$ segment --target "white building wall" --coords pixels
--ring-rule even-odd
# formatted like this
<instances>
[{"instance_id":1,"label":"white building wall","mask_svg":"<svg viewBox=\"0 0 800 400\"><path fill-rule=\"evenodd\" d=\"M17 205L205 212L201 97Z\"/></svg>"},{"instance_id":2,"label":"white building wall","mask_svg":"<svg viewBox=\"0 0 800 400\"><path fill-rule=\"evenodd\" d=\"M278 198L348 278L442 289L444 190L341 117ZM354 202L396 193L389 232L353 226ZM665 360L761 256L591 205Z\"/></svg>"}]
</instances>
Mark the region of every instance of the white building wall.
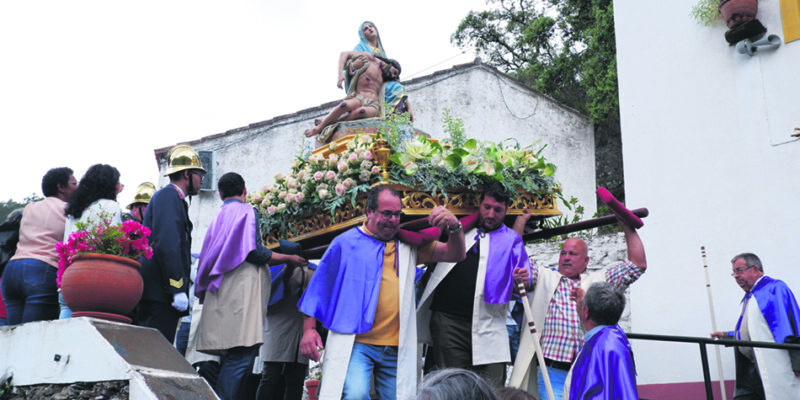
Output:
<instances>
[{"instance_id":1,"label":"white building wall","mask_svg":"<svg viewBox=\"0 0 800 400\"><path fill-rule=\"evenodd\" d=\"M481 65L467 64L404 83L410 95L415 118L414 126L438 139L448 137L442 126L444 108L449 108L453 116L463 119L467 136L482 140L500 141L510 137L516 138L523 147L539 140L548 145L542 154L551 162L559 166L555 176L562 186L565 197L575 196L584 207L586 215L590 216L596 211L595 188L594 145L593 129L586 117L524 86L491 68ZM251 192L273 181L275 173L289 173L291 163L307 143L302 131L312 126L313 119L323 117L337 102L323 105L197 140L190 143L197 150L212 150L216 152L217 178L230 171L242 174ZM194 224L192 252L199 252L206 231L221 203L218 192L203 192L193 198L189 216ZM162 157L161 171L165 171L167 165ZM560 203L561 212L570 213ZM169 183L165 176L159 184Z\"/></svg>"},{"instance_id":2,"label":"white building wall","mask_svg":"<svg viewBox=\"0 0 800 400\"><path fill-rule=\"evenodd\" d=\"M793 242L800 232L800 213L793 209L800 199L800 181L795 177L800 165L800 141L790 141L793 129L800 126L800 73L800 41L781 45L779 49L750 57L738 53L724 41L725 26L701 27L688 16L694 0L647 2L635 0L614 1L617 44L625 183L628 205L651 210L641 234L647 251L648 271L632 288L632 332L707 337L712 328L699 246L706 245L718 329L729 330L735 326L743 293L731 277L730 257L743 251L758 253L768 275L785 281L797 295L800 291L800 275L796 271L797 258ZM699 381L703 379L697 345L654 343L634 340L639 384ZM768 33L783 36L778 0L760 0L758 19L767 27ZM722 349L725 379L734 379L734 363L731 349ZM712 378L718 377L713 349L709 348Z\"/></svg>"}]
</instances>

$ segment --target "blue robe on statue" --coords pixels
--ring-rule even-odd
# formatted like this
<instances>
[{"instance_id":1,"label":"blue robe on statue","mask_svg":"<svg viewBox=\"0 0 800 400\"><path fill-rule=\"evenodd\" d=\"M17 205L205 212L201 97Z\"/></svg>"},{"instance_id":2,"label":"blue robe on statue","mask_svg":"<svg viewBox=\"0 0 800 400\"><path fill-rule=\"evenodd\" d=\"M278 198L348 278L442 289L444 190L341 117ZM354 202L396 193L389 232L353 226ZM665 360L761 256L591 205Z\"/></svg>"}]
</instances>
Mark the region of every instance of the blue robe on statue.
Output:
<instances>
[{"instance_id":1,"label":"blue robe on statue","mask_svg":"<svg viewBox=\"0 0 800 400\"><path fill-rule=\"evenodd\" d=\"M630 343L622 330L617 324L613 326L599 326L588 332L586 342L580 351L571 371L571 379L569 383L569 400L586 399L604 399L634 400L638 399L635 374L635 370Z\"/></svg>"},{"instance_id":2,"label":"blue robe on statue","mask_svg":"<svg viewBox=\"0 0 800 400\"><path fill-rule=\"evenodd\" d=\"M360 25L359 32L360 42L355 46L354 51L366 52L378 56L385 58L388 58L382 44L379 33L375 24L370 21L365 21ZM386 106L390 109L396 109L399 103L407 97L404 87L398 81L390 81L385 83L385 100ZM378 37L378 48L371 47L363 34L363 26L368 23L374 26ZM345 82L345 90L348 91L349 83L349 78Z\"/></svg>"}]
</instances>

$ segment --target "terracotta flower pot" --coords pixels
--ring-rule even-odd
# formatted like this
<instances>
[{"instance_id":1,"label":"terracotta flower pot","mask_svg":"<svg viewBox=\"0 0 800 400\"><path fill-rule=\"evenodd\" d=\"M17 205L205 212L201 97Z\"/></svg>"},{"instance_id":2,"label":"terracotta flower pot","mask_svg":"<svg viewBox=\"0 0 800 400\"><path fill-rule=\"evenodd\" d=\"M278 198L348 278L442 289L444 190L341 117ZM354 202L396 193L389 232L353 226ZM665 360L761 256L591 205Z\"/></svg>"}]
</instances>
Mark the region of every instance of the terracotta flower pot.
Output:
<instances>
[{"instance_id":1,"label":"terracotta flower pot","mask_svg":"<svg viewBox=\"0 0 800 400\"><path fill-rule=\"evenodd\" d=\"M75 257L72 264L65 271L62 277L61 290L65 302L72 311L73 317L87 316L120 322L130 323L131 319L127 316L135 307L141 298L143 290L143 282L139 272L140 264L136 261L127 258L105 254L92 254L79 255Z\"/></svg>"},{"instance_id":2,"label":"terracotta flower pot","mask_svg":"<svg viewBox=\"0 0 800 400\"><path fill-rule=\"evenodd\" d=\"M732 28L741 24L752 20L756 17L758 9L758 4L757 0L721 0L719 7L720 13L728 28Z\"/></svg>"},{"instance_id":3,"label":"terracotta flower pot","mask_svg":"<svg viewBox=\"0 0 800 400\"><path fill-rule=\"evenodd\" d=\"M307 389L309 397L309 400L318 400L318 398L317 393L320 382L319 380L309 380L305 382L305 385Z\"/></svg>"}]
</instances>

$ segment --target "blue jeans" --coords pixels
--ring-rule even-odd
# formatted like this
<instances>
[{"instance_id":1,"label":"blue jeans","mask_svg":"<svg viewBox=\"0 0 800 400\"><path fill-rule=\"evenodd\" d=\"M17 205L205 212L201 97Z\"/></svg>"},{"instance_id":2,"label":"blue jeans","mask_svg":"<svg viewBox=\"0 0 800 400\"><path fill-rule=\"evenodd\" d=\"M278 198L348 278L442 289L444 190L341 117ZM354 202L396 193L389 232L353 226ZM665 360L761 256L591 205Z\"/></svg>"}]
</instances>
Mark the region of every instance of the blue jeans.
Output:
<instances>
[{"instance_id":1,"label":"blue jeans","mask_svg":"<svg viewBox=\"0 0 800 400\"><path fill-rule=\"evenodd\" d=\"M217 395L223 400L237 400L242 398L245 379L252 370L254 365L254 361L258 351L259 345L247 347L236 347L229 349L226 355L220 358L220 369L216 387Z\"/></svg>"},{"instance_id":2,"label":"blue jeans","mask_svg":"<svg viewBox=\"0 0 800 400\"><path fill-rule=\"evenodd\" d=\"M398 352L398 346L370 345L356 342L354 344L345 379L343 393L343 400L370 400L370 378L374 373L375 390L379 400L387 400L396 399L396 383Z\"/></svg>"},{"instance_id":3,"label":"blue jeans","mask_svg":"<svg viewBox=\"0 0 800 400\"><path fill-rule=\"evenodd\" d=\"M516 359L516 356L518 352L520 337L520 329L519 325L506 325L509 338L509 344L511 360L511 364L513 365Z\"/></svg>"},{"instance_id":4,"label":"blue jeans","mask_svg":"<svg viewBox=\"0 0 800 400\"><path fill-rule=\"evenodd\" d=\"M71 318L72 313L71 311L65 302L63 298L63 296L60 290L58 292L58 297L60 309L59 319L67 319Z\"/></svg>"},{"instance_id":5,"label":"blue jeans","mask_svg":"<svg viewBox=\"0 0 800 400\"><path fill-rule=\"evenodd\" d=\"M59 314L58 295L56 281L57 269L42 261L31 259L20 259L7 262L0 289L6 304L9 325L15 325L28 322L57 319Z\"/></svg>"},{"instance_id":6,"label":"blue jeans","mask_svg":"<svg viewBox=\"0 0 800 400\"><path fill-rule=\"evenodd\" d=\"M555 399L562 399L563 395L563 391L568 371L563 370L550 367L547 367L548 376L552 387ZM546 388L540 368L537 372L538 378L538 390L540 399L548 399Z\"/></svg>"},{"instance_id":7,"label":"blue jeans","mask_svg":"<svg viewBox=\"0 0 800 400\"><path fill-rule=\"evenodd\" d=\"M175 341L176 348L181 355L185 357L186 352L188 344L188 339L190 328L190 322L181 321L178 330Z\"/></svg>"}]
</instances>

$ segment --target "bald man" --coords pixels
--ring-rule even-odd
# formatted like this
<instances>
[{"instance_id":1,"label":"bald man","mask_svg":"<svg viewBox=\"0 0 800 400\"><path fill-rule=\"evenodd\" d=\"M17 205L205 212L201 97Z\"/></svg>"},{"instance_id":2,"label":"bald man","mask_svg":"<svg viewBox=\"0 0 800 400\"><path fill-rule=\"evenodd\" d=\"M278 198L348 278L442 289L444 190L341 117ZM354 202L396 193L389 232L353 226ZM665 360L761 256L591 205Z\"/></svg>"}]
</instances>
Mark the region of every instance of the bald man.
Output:
<instances>
[{"instance_id":1,"label":"bald man","mask_svg":"<svg viewBox=\"0 0 800 400\"><path fill-rule=\"evenodd\" d=\"M535 325L540 333L541 346L555 398L561 400L565 379L583 343L584 337L575 300L570 300L570 292L579 287L586 291L594 282L609 282L619 290L624 291L644 273L646 268L646 259L643 245L636 229L617 218L626 238L628 260L611 267L590 273L586 271L589 260L587 245L581 238L569 238L564 242L559 258L557 269L541 268L531 259L533 288L530 300ZM531 392L538 391L540 399L547 399L546 389L534 356L532 339L531 335L522 335L520 342L520 351L512 371L511 384L522 386ZM522 231L529 216L526 212L515 224L515 229Z\"/></svg>"}]
</instances>

